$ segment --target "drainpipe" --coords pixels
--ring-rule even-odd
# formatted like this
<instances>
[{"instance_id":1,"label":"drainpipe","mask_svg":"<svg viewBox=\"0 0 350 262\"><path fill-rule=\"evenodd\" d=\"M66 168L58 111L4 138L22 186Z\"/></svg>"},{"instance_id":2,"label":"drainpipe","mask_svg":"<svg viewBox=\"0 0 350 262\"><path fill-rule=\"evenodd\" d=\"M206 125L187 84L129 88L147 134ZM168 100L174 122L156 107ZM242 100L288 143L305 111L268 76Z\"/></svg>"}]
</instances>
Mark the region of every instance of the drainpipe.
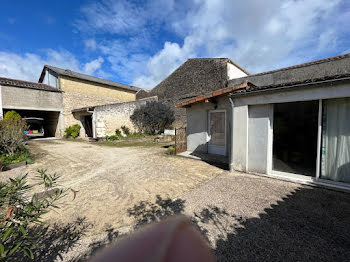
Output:
<instances>
[{"instance_id":1,"label":"drainpipe","mask_svg":"<svg viewBox=\"0 0 350 262\"><path fill-rule=\"evenodd\" d=\"M231 97L229 97L229 99L231 106L231 133L230 131L231 138L230 151L229 168L230 171L233 171L233 159L234 141L234 103Z\"/></svg>"}]
</instances>

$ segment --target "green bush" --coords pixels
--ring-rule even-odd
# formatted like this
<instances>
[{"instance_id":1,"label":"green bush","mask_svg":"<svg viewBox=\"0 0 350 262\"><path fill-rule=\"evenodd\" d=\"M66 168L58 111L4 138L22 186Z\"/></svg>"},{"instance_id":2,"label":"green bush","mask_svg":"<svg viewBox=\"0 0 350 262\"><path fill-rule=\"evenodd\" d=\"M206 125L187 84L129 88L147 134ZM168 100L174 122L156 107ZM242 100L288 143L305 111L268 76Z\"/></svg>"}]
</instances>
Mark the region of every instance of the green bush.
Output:
<instances>
[{"instance_id":1,"label":"green bush","mask_svg":"<svg viewBox=\"0 0 350 262\"><path fill-rule=\"evenodd\" d=\"M5 114L4 119L5 120L22 120L21 116L15 111L13 110L11 111L9 111Z\"/></svg>"},{"instance_id":2,"label":"green bush","mask_svg":"<svg viewBox=\"0 0 350 262\"><path fill-rule=\"evenodd\" d=\"M175 155L175 146L171 145L173 146L169 146L168 149L168 154L171 155Z\"/></svg>"},{"instance_id":3,"label":"green bush","mask_svg":"<svg viewBox=\"0 0 350 262\"><path fill-rule=\"evenodd\" d=\"M27 138L24 133L24 130L26 130L27 126L24 120L22 120L19 114L14 111L10 111L5 114L4 120L0 120L0 155L6 155L13 156L17 152L19 148Z\"/></svg>"},{"instance_id":4,"label":"green bush","mask_svg":"<svg viewBox=\"0 0 350 262\"><path fill-rule=\"evenodd\" d=\"M54 204L63 196L65 191L56 187L59 177L55 175L46 174L46 170L38 170L37 178L39 182L34 185L27 184L26 176L10 179L6 182L0 182L0 261L11 261L11 257L15 256L20 257L24 255L34 259L35 237L30 229L36 224L40 224L42 215L46 213L52 208L59 208ZM42 186L45 193L40 197L36 194L28 195L34 186Z\"/></svg>"},{"instance_id":5,"label":"green bush","mask_svg":"<svg viewBox=\"0 0 350 262\"><path fill-rule=\"evenodd\" d=\"M25 161L28 162L32 162L33 160L31 159L30 152L28 148L22 145L21 145L13 155L6 154L2 154L0 157L0 159L1 163L5 166L11 164L13 164Z\"/></svg>"},{"instance_id":6,"label":"green bush","mask_svg":"<svg viewBox=\"0 0 350 262\"><path fill-rule=\"evenodd\" d=\"M79 124L75 124L71 126L69 126L69 127L65 129L65 137L68 138L74 138L74 139L78 137L80 133L81 126Z\"/></svg>"},{"instance_id":7,"label":"green bush","mask_svg":"<svg viewBox=\"0 0 350 262\"><path fill-rule=\"evenodd\" d=\"M122 126L121 127L121 128L123 132L126 136L129 136L130 134L130 129L124 125Z\"/></svg>"},{"instance_id":8,"label":"green bush","mask_svg":"<svg viewBox=\"0 0 350 262\"><path fill-rule=\"evenodd\" d=\"M115 135L119 137L123 136L122 135L122 134L121 130L117 128L115 131Z\"/></svg>"},{"instance_id":9,"label":"green bush","mask_svg":"<svg viewBox=\"0 0 350 262\"><path fill-rule=\"evenodd\" d=\"M172 124L175 119L174 112L168 105L155 101L151 101L153 102L148 102L144 105L139 108L138 107L130 117L133 123L139 130L139 131L144 132L150 134L155 134L163 132L164 130Z\"/></svg>"},{"instance_id":10,"label":"green bush","mask_svg":"<svg viewBox=\"0 0 350 262\"><path fill-rule=\"evenodd\" d=\"M105 137L107 141L116 141L121 139L121 136L113 135L111 136L107 136Z\"/></svg>"}]
</instances>

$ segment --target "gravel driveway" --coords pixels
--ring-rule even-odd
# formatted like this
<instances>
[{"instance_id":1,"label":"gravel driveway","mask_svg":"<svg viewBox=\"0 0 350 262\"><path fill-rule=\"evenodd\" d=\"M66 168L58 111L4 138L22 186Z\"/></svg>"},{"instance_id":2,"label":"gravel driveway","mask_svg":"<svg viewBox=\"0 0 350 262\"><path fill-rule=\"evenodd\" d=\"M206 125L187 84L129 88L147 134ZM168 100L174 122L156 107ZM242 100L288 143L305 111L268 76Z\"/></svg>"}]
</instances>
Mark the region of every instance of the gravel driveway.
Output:
<instances>
[{"instance_id":1,"label":"gravel driveway","mask_svg":"<svg viewBox=\"0 0 350 262\"><path fill-rule=\"evenodd\" d=\"M152 147L125 147L121 148L106 146L101 146L90 143L60 140L46 140L42 141L33 141L29 143L31 149L36 159L34 164L27 166L25 170L21 169L15 169L1 173L2 177L15 175L19 173L29 173L29 179L33 178L38 168L44 168L50 173L56 173L61 176L61 186L79 191L74 202L71 191L64 199L58 212L49 212L44 219L51 224L55 223L64 224L74 221L78 218L83 218L93 225L86 235L93 235L103 232L108 228L118 228L132 225L135 221L127 214L127 209L142 201L154 201L157 195L167 198L175 198L218 175L224 171L220 169L200 161L165 155L166 149L160 146Z\"/></svg>"},{"instance_id":2,"label":"gravel driveway","mask_svg":"<svg viewBox=\"0 0 350 262\"><path fill-rule=\"evenodd\" d=\"M350 194L278 180L241 173L230 173L200 161L164 155L166 149L157 147L139 148L124 148L102 147L93 144L61 141L44 141L31 144L33 152L42 157L27 169L32 175L36 168L45 167L50 171L62 175L64 186L79 190L76 200L72 201L69 194L58 213L51 212L46 218L50 223L61 222L52 230L47 231L42 250L37 256L42 261L83 261L97 250L115 240L135 226L139 226L175 214L184 214L189 216L211 245L218 261L347 261L350 256ZM47 249L53 251L47 255ZM75 220L83 217L86 220ZM57 232L64 232L62 236Z\"/></svg>"}]
</instances>

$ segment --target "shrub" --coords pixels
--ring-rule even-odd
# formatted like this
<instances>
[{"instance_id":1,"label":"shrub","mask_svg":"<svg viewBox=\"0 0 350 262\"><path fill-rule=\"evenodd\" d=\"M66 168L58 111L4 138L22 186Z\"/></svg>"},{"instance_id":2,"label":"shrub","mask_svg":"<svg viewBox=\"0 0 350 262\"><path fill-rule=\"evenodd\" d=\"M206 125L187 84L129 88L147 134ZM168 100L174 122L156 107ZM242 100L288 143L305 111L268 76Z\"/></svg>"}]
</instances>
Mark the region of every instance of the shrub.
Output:
<instances>
[{"instance_id":1,"label":"shrub","mask_svg":"<svg viewBox=\"0 0 350 262\"><path fill-rule=\"evenodd\" d=\"M0 160L3 165L5 166L11 164L13 164L25 161L27 162L31 162L33 161L30 156L30 152L28 148L23 145L21 145L16 151L13 155L3 154L0 156Z\"/></svg>"},{"instance_id":2,"label":"shrub","mask_svg":"<svg viewBox=\"0 0 350 262\"><path fill-rule=\"evenodd\" d=\"M175 119L173 110L167 105L157 101L151 101L153 102L148 102L144 105L134 111L130 118L136 127L142 132L150 134L156 134L164 131L164 129L171 125Z\"/></svg>"},{"instance_id":3,"label":"shrub","mask_svg":"<svg viewBox=\"0 0 350 262\"><path fill-rule=\"evenodd\" d=\"M0 120L0 153L8 155L12 157L27 138L24 134L24 131L27 127L25 121L21 118L19 114L14 111L10 111L5 114L4 120Z\"/></svg>"},{"instance_id":4,"label":"shrub","mask_svg":"<svg viewBox=\"0 0 350 262\"><path fill-rule=\"evenodd\" d=\"M113 141L120 140L121 137L116 135L111 135L113 136L107 136L105 137L107 141Z\"/></svg>"},{"instance_id":5,"label":"shrub","mask_svg":"<svg viewBox=\"0 0 350 262\"><path fill-rule=\"evenodd\" d=\"M12 110L13 111L9 111L5 114L4 119L5 120L19 120L23 119L21 117L16 111Z\"/></svg>"},{"instance_id":6,"label":"shrub","mask_svg":"<svg viewBox=\"0 0 350 262\"><path fill-rule=\"evenodd\" d=\"M75 124L71 126L69 126L69 127L65 129L65 137L68 138L74 138L74 139L78 137L80 133L81 126L79 124Z\"/></svg>"},{"instance_id":7,"label":"shrub","mask_svg":"<svg viewBox=\"0 0 350 262\"><path fill-rule=\"evenodd\" d=\"M115 135L121 137L122 135L121 130L117 128L115 131Z\"/></svg>"},{"instance_id":8,"label":"shrub","mask_svg":"<svg viewBox=\"0 0 350 262\"><path fill-rule=\"evenodd\" d=\"M121 127L121 128L123 132L126 136L129 136L130 134L130 129L124 125L122 126Z\"/></svg>"},{"instance_id":9,"label":"shrub","mask_svg":"<svg viewBox=\"0 0 350 262\"><path fill-rule=\"evenodd\" d=\"M58 176L54 175L46 174L46 170L38 170L38 174L37 176L39 181L35 186L42 186L44 190L44 193L39 199L38 194L33 194L30 198L28 195L33 186L27 183L26 176L10 179L6 183L0 182L0 217L2 218L0 221L0 261L7 260L9 261L12 256L16 255L20 256L21 251L25 255L34 260L33 248L35 248L35 235L32 235L30 229L32 226L41 222L40 220L43 214L47 213L52 208L58 208L54 203L64 195L64 189L53 188L57 185Z\"/></svg>"},{"instance_id":10,"label":"shrub","mask_svg":"<svg viewBox=\"0 0 350 262\"><path fill-rule=\"evenodd\" d=\"M171 155L175 155L175 146L171 145L173 146L169 146L168 149L168 154Z\"/></svg>"}]
</instances>

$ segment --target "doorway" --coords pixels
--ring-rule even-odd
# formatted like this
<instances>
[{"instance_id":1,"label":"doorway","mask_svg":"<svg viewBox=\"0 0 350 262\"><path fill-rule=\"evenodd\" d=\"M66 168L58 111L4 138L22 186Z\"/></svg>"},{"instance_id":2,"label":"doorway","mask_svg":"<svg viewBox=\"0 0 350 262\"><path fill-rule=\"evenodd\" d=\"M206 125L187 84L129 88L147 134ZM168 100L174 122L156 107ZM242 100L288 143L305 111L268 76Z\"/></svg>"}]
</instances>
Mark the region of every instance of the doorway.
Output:
<instances>
[{"instance_id":1,"label":"doorway","mask_svg":"<svg viewBox=\"0 0 350 262\"><path fill-rule=\"evenodd\" d=\"M315 177L316 173L317 144L318 124L318 117L319 101L307 101L305 102L298 102L274 104L273 133L273 170L278 171L303 175Z\"/></svg>"},{"instance_id":2,"label":"doorway","mask_svg":"<svg viewBox=\"0 0 350 262\"><path fill-rule=\"evenodd\" d=\"M83 120L82 118L82 123L85 130L86 136L89 137L93 137L92 122L92 115L86 115L82 116Z\"/></svg>"},{"instance_id":3,"label":"doorway","mask_svg":"<svg viewBox=\"0 0 350 262\"><path fill-rule=\"evenodd\" d=\"M208 154L226 155L226 114L225 110L213 110L208 112L208 133L209 137L208 148Z\"/></svg>"}]
</instances>

